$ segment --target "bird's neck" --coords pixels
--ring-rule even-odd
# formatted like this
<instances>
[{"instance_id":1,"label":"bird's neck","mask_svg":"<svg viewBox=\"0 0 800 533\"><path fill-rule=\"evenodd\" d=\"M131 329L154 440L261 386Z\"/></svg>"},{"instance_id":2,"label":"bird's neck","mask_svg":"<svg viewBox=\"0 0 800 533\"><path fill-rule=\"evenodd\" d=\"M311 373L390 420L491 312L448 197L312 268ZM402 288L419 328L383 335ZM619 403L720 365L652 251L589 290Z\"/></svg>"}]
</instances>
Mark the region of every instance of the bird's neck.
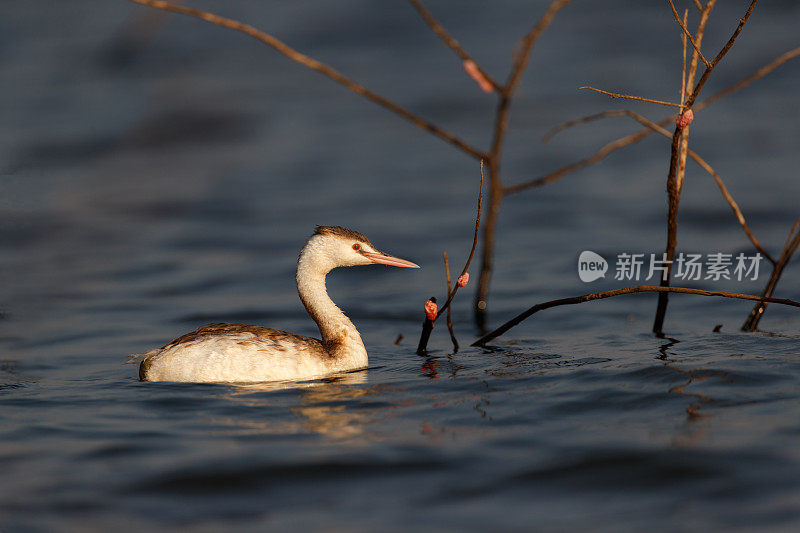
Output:
<instances>
[{"instance_id":1,"label":"bird's neck","mask_svg":"<svg viewBox=\"0 0 800 533\"><path fill-rule=\"evenodd\" d=\"M320 266L304 250L299 259L296 278L298 292L302 302L311 318L316 322L321 333L323 346L331 357L366 357L366 352L360 335L351 321L329 297L326 288L326 275L330 270Z\"/></svg>"}]
</instances>

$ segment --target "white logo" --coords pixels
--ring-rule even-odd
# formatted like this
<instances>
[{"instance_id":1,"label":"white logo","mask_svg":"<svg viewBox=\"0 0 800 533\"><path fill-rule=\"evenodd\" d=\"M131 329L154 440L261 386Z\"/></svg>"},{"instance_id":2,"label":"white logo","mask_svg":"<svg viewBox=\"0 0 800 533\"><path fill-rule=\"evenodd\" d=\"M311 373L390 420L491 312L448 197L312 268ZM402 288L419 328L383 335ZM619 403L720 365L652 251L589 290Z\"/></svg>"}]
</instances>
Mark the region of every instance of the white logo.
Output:
<instances>
[{"instance_id":1,"label":"white logo","mask_svg":"<svg viewBox=\"0 0 800 533\"><path fill-rule=\"evenodd\" d=\"M608 263L603 257L596 253L588 250L581 252L578 261L578 273L581 281L588 283L604 277L608 269Z\"/></svg>"},{"instance_id":2,"label":"white logo","mask_svg":"<svg viewBox=\"0 0 800 533\"><path fill-rule=\"evenodd\" d=\"M666 280L669 273L674 280L691 281L707 280L714 281L728 280L747 281L754 281L759 278L760 264L764 258L759 252L749 257L743 253L734 254L721 252L704 254L679 252L672 260L667 259L667 254L623 253L618 253L616 257L614 279L619 281ZM578 273L581 281L588 283L603 278L608 270L608 264L603 257L593 251L582 251L578 259Z\"/></svg>"}]
</instances>

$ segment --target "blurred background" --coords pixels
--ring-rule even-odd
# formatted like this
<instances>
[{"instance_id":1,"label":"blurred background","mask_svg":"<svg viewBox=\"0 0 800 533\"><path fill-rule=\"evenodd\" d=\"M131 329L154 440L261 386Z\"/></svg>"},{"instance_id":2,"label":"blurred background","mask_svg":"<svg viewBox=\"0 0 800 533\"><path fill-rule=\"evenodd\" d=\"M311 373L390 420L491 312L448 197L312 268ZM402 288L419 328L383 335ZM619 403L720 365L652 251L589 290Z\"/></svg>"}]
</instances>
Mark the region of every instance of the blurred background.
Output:
<instances>
[{"instance_id":1,"label":"blurred background","mask_svg":"<svg viewBox=\"0 0 800 533\"><path fill-rule=\"evenodd\" d=\"M443 294L442 250L459 270L471 246L479 164L453 147L240 33L123 1L29 2L6 3L0 25L0 354L0 389L8 438L2 458L8 471L26 475L0 492L8 526L45 529L64 522L102 529L125 516L129 527L180 524L202 529L215 521L321 527L327 520L360 528L383 527L390 516L399 527L482 526L594 527L612 512L628 518L615 526L644 527L655 515L668 525L784 527L797 517L797 446L797 361L798 312L771 306L760 326L776 334L738 335L751 305L700 297L673 297L664 329L683 344L666 346L649 336L655 297L634 296L539 314L500 343L499 353L466 350L455 358L440 327L431 342L435 360L424 362L413 353L425 298ZM627 118L613 118L567 130L545 145L541 135L563 121L608 109L632 109L658 121L672 110L577 90L584 85L676 102L680 91L680 33L666 2L576 1L561 11L536 45L511 111L502 169L505 184L521 183L588 156L604 144L640 128ZM251 392L235 405L224 388L138 384L135 367L119 365L129 353L142 352L207 322L239 320L316 336L294 291L296 254L317 224L346 226L365 233L378 247L423 265L417 272L372 268L336 272L328 283L333 297L361 329L377 370L342 388L345 396L310 397L300 390ZM576 275L577 254L660 253L664 247L669 140L655 135L553 184L507 197L500 218L488 325L495 325L536 302L621 286L611 275L587 286ZM482 149L489 149L496 96L482 92L406 1L204 2L184 2L261 28ZM696 115L689 142L721 175L762 244L776 257L797 215L800 64L795 61ZM494 78L505 81L517 41L538 20L548 1L430 1L432 13ZM680 209L679 250L698 253L751 253L751 245L710 177L690 161ZM799 4L785 0L761 3L703 91L707 97L798 45ZM726 42L748 2L718 2L702 44L709 58ZM355 494L370 503L365 512L303 482L338 482L357 471ZM472 341L471 284L453 306L462 346ZM361 414L338 425L335 439L360 437L358 460L323 432L340 408ZM759 294L769 272L756 281L695 284L707 288ZM217 498L218 472L191 478L209 464L226 465L232 500ZM789 265L775 295L800 299L797 266ZM711 467L702 475L673 449L695 439L704 450L688 460ZM688 425L686 411L699 402L721 426ZM254 464L261 477L298 475L296 486L263 485L248 478ZM698 367L709 390L673 393ZM410 512L421 503L410 497L424 482L429 522ZM457 491L478 473L498 480L468 494ZM320 477L276 468L287 462L324 468ZM324 502L318 514L299 516L310 493ZM619 499L632 485L654 489L626 504ZM707 356L672 373L664 360ZM699 503L703 517L676 512L688 498ZM542 392L539 387L564 387L558 398ZM448 377L434 391L425 377ZM602 448L615 459L590 462ZM184 502L195 490L204 506ZM507 481L520 468L531 476ZM280 486L285 496L264 502ZM673 475L681 490L662 482ZM630 484L613 482L621 470ZM579 488L596 479L595 492Z\"/></svg>"}]
</instances>

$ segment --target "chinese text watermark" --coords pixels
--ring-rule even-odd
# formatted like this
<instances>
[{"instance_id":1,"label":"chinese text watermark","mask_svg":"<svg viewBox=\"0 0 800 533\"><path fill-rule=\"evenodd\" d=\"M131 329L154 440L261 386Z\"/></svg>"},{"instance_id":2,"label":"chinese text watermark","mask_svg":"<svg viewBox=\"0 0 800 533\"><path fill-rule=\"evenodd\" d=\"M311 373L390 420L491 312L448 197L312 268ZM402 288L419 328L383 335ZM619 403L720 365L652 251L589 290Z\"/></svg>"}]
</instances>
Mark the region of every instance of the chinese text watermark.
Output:
<instances>
[{"instance_id":1,"label":"chinese text watermark","mask_svg":"<svg viewBox=\"0 0 800 533\"><path fill-rule=\"evenodd\" d=\"M633 281L665 280L671 265L672 269L672 279L686 281L708 280L712 281L729 280L743 281L748 280L757 280L759 273L759 267L763 258L759 252L753 255L723 253L697 254L680 252L672 261L667 261L666 254L622 253L618 254L614 266L614 279ZM591 251L583 251L578 258L578 275L583 282L591 282L604 277L609 268L608 262L600 255Z\"/></svg>"}]
</instances>

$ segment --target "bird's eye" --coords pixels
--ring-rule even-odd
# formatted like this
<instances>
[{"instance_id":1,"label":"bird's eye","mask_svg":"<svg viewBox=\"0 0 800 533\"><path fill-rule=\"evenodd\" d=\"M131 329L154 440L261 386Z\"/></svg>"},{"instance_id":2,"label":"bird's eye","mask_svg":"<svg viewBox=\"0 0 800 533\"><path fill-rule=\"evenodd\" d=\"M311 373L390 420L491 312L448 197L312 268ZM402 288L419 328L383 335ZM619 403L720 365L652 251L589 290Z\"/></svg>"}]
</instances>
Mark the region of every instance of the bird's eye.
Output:
<instances>
[{"instance_id":1,"label":"bird's eye","mask_svg":"<svg viewBox=\"0 0 800 533\"><path fill-rule=\"evenodd\" d=\"M352 245L353 250L357 251L360 250L361 246L359 243L356 243Z\"/></svg>"}]
</instances>

